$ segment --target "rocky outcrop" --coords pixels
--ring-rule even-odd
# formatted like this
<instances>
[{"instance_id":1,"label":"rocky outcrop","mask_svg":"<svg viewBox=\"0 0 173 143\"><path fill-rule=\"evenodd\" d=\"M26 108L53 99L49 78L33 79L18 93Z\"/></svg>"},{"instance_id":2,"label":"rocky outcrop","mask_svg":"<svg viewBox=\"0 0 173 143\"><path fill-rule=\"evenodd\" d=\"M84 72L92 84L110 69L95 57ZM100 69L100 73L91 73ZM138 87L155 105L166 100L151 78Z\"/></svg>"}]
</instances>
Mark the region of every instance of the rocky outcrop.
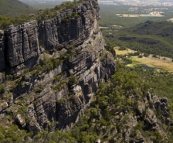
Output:
<instances>
[{"instance_id":1,"label":"rocky outcrop","mask_svg":"<svg viewBox=\"0 0 173 143\"><path fill-rule=\"evenodd\" d=\"M48 128L52 130L56 128L67 130L74 125L89 106L92 99L101 81L107 81L116 69L115 61L112 55L104 49L105 44L98 26L97 21L99 17L99 7L96 0L89 0L83 2L72 8L61 11L57 16L51 19L44 21L38 25L36 21L31 21L18 26L17 27L11 26L5 32L5 57L6 68L9 68L11 72L6 74L6 80L3 84L7 87L2 95L2 100L5 101L0 112L0 114L6 114L13 115L14 120L19 126L35 133L39 131L43 128ZM3 47L0 51L3 55ZM0 70L4 69L3 65Z\"/></svg>"},{"instance_id":2,"label":"rocky outcrop","mask_svg":"<svg viewBox=\"0 0 173 143\"><path fill-rule=\"evenodd\" d=\"M75 46L80 44L86 39L90 36L91 36L93 32L97 32L98 30L97 26L97 22L96 22L99 17L99 7L97 1L92 0L94 1L86 1L76 6L76 8L70 9L68 9L58 14L55 18L45 21L41 24L39 28L40 38L42 41L45 48L49 50L55 48L59 48L64 44L70 44Z\"/></svg>"},{"instance_id":3,"label":"rocky outcrop","mask_svg":"<svg viewBox=\"0 0 173 143\"><path fill-rule=\"evenodd\" d=\"M64 48L68 48L68 45L79 46L88 38L94 33L96 33L99 31L97 23L99 16L99 7L97 1L93 0L89 0L79 4L74 8L64 10L57 14L57 16L51 19L44 21L38 25L36 20L34 20L15 27L15 26L11 25L5 32L1 31L1 35L0 44L1 50L0 50L2 65L1 63L0 72L5 68L5 62L7 67L13 68L16 67L25 67L29 68L35 64L36 64L36 61L40 54L40 50L48 50L49 52L53 50L60 50Z\"/></svg>"},{"instance_id":4,"label":"rocky outcrop","mask_svg":"<svg viewBox=\"0 0 173 143\"><path fill-rule=\"evenodd\" d=\"M144 87L138 86L139 81L132 78L133 82L129 82L132 74L118 77L127 72L121 71L117 76L113 77L114 83L107 82L108 87L102 85L104 90L103 94L94 97L99 85L103 81L109 81L110 77L116 71L116 66L114 58L111 53L105 50L105 43L103 39L97 23L98 18L99 7L96 0L88 0L79 4L75 7L61 11L53 18L42 22L38 25L36 21L30 21L18 26L11 26L5 31L0 31L0 63L0 84L0 117L5 125L16 123L21 129L25 129L31 131L35 134L44 129L51 131L58 129L67 131L74 125L85 112L88 107L94 106L90 112L84 120L90 124L82 127L82 131L85 130L92 135L92 130L86 130L86 128L91 128L98 133L98 142L134 142L138 143L147 142L151 142L153 137L148 135L147 132L156 132L157 136L161 137L161 142L168 142L166 132L161 123L172 126L173 124L168 111L168 102L166 98L160 98L156 96L149 90L143 91ZM137 84L127 87L132 83L137 82Z\"/></svg>"},{"instance_id":5,"label":"rocky outcrop","mask_svg":"<svg viewBox=\"0 0 173 143\"><path fill-rule=\"evenodd\" d=\"M1 62L0 67L0 71L5 68L5 63L4 50L5 46L4 43L5 45L4 40L4 31L0 30L0 64Z\"/></svg>"},{"instance_id":6,"label":"rocky outcrop","mask_svg":"<svg viewBox=\"0 0 173 143\"><path fill-rule=\"evenodd\" d=\"M87 40L81 45L75 48L82 48L81 52L77 54L79 55L72 56L66 64L68 68L68 73L66 68L60 73L65 72L65 75L61 76L59 81L55 81L55 77L60 76L59 71L58 73L56 68L52 71L42 79L37 78L35 84L36 86L41 85L45 86L39 94L34 95L34 101L29 106L33 107L34 115L32 111L27 114L27 118L35 118L32 120L36 120L39 125L35 125L35 130L39 131L40 128L47 127L53 121L54 125L60 129L64 129L68 130L71 127L77 122L79 118L89 106L91 100L99 85L102 80L109 79L111 75L115 70L115 66L114 59L111 54L104 50L104 41L101 42L100 46L95 45L94 41L99 40L101 35L100 31L99 33L95 35L95 39L92 37ZM58 86L60 86L59 89L54 89ZM28 128L30 128L30 123L28 123ZM96 46L98 48L92 48ZM101 58L100 54L103 54ZM52 84L52 79L54 81Z\"/></svg>"},{"instance_id":7,"label":"rocky outcrop","mask_svg":"<svg viewBox=\"0 0 173 143\"><path fill-rule=\"evenodd\" d=\"M38 33L37 31L38 31L37 21L32 21L23 24L19 26L15 27L13 25L6 31L7 45L7 51L6 55L7 59L7 63L8 63L10 67L14 67L22 63L24 63L31 59L31 58L38 57L39 53Z\"/></svg>"},{"instance_id":8,"label":"rocky outcrop","mask_svg":"<svg viewBox=\"0 0 173 143\"><path fill-rule=\"evenodd\" d=\"M129 99L125 99L125 101L129 101L134 99L136 104L132 105L128 106L127 104L124 104L116 106L115 102L108 104L108 110L110 110L112 114L109 118L111 120L105 120L106 124L101 125L99 121L103 119L106 119L103 113L104 113L103 110L97 110L96 114L97 116L92 116L89 114L84 116L84 120L87 120L86 123L90 123L88 128L85 130L88 131L93 125L93 127L96 131L93 132L102 135L106 138L102 138L102 142L120 142L129 143L133 142L138 143L142 143L144 142L151 143L153 142L152 133L154 137L153 133L157 134L157 141L168 143L168 138L167 129L163 128L163 126L171 126L172 122L170 115L171 114L166 114L164 113L169 113L168 110L167 98L160 98L152 93L150 89L149 92L141 98L138 97L141 95L134 95L127 97L128 98L130 97L130 100ZM97 109L98 105L98 101L94 102L92 109L93 108ZM115 94L114 93L114 98L116 98ZM79 129L80 127L81 123L78 127ZM169 119L169 122L166 121ZM102 114L100 115L98 116L98 114ZM150 133L151 135L148 134Z\"/></svg>"}]
</instances>

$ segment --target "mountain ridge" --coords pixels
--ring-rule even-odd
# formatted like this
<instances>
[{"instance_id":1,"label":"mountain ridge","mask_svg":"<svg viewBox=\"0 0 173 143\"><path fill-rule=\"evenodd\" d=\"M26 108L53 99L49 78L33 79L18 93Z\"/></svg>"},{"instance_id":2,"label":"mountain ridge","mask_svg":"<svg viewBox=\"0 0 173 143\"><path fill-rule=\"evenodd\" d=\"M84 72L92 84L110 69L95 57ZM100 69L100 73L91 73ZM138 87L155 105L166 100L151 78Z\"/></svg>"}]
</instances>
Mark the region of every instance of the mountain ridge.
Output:
<instances>
[{"instance_id":1,"label":"mountain ridge","mask_svg":"<svg viewBox=\"0 0 173 143\"><path fill-rule=\"evenodd\" d=\"M0 15L11 17L18 16L23 14L27 14L31 13L35 11L32 7L26 4L21 2L22 1L16 0L1 0L0 3Z\"/></svg>"},{"instance_id":2,"label":"mountain ridge","mask_svg":"<svg viewBox=\"0 0 173 143\"><path fill-rule=\"evenodd\" d=\"M99 6L97 0L85 0L87 1L70 2L64 3L68 8L61 8L57 11L55 16L49 19L45 19L39 22L36 20L31 20L22 24L17 26L11 25L5 30L0 30L0 64L0 91L0 102L0 114L10 115L14 114L13 118L15 123L20 127L34 133L35 134L46 128L54 129L69 130L78 121L79 117L83 115L85 111L90 105L92 99L99 85L103 81L108 81L116 69L116 65L113 55L104 49L105 44L98 26L99 12ZM16 107L17 105L17 110L12 110ZM7 83L9 86L5 87Z\"/></svg>"},{"instance_id":3,"label":"mountain ridge","mask_svg":"<svg viewBox=\"0 0 173 143\"><path fill-rule=\"evenodd\" d=\"M130 28L121 29L117 32L116 33L114 41L114 43L118 45L123 48L129 47L134 50L138 51L147 55L152 54L155 56L157 55L166 57L173 58L173 44L172 40L173 36L173 27L172 23L168 21L156 22L151 21L147 21L143 23L141 23L139 24ZM112 39L107 39L110 40Z\"/></svg>"},{"instance_id":4,"label":"mountain ridge","mask_svg":"<svg viewBox=\"0 0 173 143\"><path fill-rule=\"evenodd\" d=\"M16 26L11 25L5 30L0 30L0 64L0 82L0 142L27 143L47 143L52 142L73 143L89 142L93 143L108 142L124 142L129 143L133 142L138 143L146 142L151 143L159 143L168 142L172 134L170 134L173 127L173 122L169 110L168 98L160 98L155 95L153 91L145 81L145 76L138 77L137 73L130 68L124 66L120 63L115 63L114 56L105 49L105 43L98 25L99 13L99 6L97 0L88 0L77 3L73 2L64 3L63 9L59 7L59 11L56 10L52 17L42 18L38 21L34 19ZM46 11L46 15L51 15L50 11ZM68 131L63 132L59 130Z\"/></svg>"}]
</instances>

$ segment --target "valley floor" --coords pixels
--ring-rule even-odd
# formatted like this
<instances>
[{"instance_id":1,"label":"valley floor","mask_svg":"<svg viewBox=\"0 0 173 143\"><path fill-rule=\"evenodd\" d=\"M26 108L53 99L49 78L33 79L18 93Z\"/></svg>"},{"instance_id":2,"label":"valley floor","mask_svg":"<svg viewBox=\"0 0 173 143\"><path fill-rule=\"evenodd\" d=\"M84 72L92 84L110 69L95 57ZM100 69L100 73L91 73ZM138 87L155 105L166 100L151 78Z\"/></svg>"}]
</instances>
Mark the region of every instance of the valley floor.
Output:
<instances>
[{"instance_id":1,"label":"valley floor","mask_svg":"<svg viewBox=\"0 0 173 143\"><path fill-rule=\"evenodd\" d=\"M147 57L141 56L143 57L135 56L128 56L128 54L133 53L135 53L135 51L130 49L124 50L120 50L116 48L115 47L116 54L119 55L127 55L127 56L132 62L133 63L126 65L132 67L136 65L146 65L148 67L155 68L159 70L157 71L162 70L172 72L173 72L173 63L171 58L163 57L154 57L151 55L150 55Z\"/></svg>"}]
</instances>

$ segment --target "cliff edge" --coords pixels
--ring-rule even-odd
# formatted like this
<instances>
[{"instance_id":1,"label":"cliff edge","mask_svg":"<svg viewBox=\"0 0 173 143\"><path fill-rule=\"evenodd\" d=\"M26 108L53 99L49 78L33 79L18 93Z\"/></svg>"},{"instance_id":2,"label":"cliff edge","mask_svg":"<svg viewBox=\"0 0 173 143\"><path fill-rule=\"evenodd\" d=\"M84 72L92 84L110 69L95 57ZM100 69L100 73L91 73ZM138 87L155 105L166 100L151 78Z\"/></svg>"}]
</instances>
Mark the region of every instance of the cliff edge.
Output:
<instances>
[{"instance_id":1,"label":"cliff edge","mask_svg":"<svg viewBox=\"0 0 173 143\"><path fill-rule=\"evenodd\" d=\"M85 112L86 108L90 106L90 103L98 87L100 82L109 80L110 77L116 69L116 65L112 54L105 50L104 46L105 44L101 33L98 26L99 10L98 2L95 0L88 0L77 4L75 7L64 10L60 12L57 11L57 16L51 19L43 21L38 24L36 20L24 23L16 27L12 25L5 31L0 30L0 64L0 90L0 118L4 118L7 115L12 116L12 120L22 128L31 131L37 132L44 128L49 128L53 129L57 128L67 130L72 127L74 123L78 121L79 117Z\"/></svg>"}]
</instances>

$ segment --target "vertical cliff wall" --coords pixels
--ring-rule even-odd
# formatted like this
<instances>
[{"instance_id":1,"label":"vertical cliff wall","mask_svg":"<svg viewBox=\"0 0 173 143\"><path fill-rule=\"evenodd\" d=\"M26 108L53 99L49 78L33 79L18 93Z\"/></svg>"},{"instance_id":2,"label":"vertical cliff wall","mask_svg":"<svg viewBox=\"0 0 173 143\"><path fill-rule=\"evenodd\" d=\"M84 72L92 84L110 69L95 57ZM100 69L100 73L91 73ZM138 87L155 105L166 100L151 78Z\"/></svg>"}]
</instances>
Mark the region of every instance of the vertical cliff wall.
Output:
<instances>
[{"instance_id":1,"label":"vertical cliff wall","mask_svg":"<svg viewBox=\"0 0 173 143\"><path fill-rule=\"evenodd\" d=\"M5 47L4 43L5 45L4 40L4 31L1 30L0 33L0 71L4 69L5 67L5 63L4 50Z\"/></svg>"},{"instance_id":2,"label":"vertical cliff wall","mask_svg":"<svg viewBox=\"0 0 173 143\"><path fill-rule=\"evenodd\" d=\"M38 28L37 21L31 21L15 27L12 25L6 32L6 37L7 43L6 48L7 48L6 52L7 62L8 63L10 67L14 67L29 60L30 59L36 57L38 57L39 52L38 35Z\"/></svg>"},{"instance_id":3,"label":"vertical cliff wall","mask_svg":"<svg viewBox=\"0 0 173 143\"><path fill-rule=\"evenodd\" d=\"M0 66L0 70L7 68L8 72L1 72L1 79L5 79L1 85L1 87L7 87L1 93L0 115L13 115L14 122L15 122L20 126L31 131L37 132L43 128L56 128L68 130L79 118L90 104L91 101L101 81L107 81L116 69L114 58L104 47L105 44L101 33L98 27L99 8L97 0L88 0L76 5L76 7L68 9L58 12L57 16L51 19L44 21L38 25L36 21L31 21L18 26L17 27L11 26L5 32L0 35L0 56L1 54L0 63L6 63Z\"/></svg>"},{"instance_id":4,"label":"vertical cliff wall","mask_svg":"<svg viewBox=\"0 0 173 143\"><path fill-rule=\"evenodd\" d=\"M46 49L56 48L56 45L58 48L60 44L65 44L63 43L70 44L75 45L75 46L80 44L86 39L90 36L91 36L93 31L92 30L98 31L99 30L93 27L97 25L95 21L96 20L97 20L99 16L99 9L98 5L96 1L87 1L85 2L80 4L75 7L76 8L70 9L64 10L64 11L58 14L56 18L45 21L40 25L39 31L40 35L40 38L43 42Z\"/></svg>"}]
</instances>

